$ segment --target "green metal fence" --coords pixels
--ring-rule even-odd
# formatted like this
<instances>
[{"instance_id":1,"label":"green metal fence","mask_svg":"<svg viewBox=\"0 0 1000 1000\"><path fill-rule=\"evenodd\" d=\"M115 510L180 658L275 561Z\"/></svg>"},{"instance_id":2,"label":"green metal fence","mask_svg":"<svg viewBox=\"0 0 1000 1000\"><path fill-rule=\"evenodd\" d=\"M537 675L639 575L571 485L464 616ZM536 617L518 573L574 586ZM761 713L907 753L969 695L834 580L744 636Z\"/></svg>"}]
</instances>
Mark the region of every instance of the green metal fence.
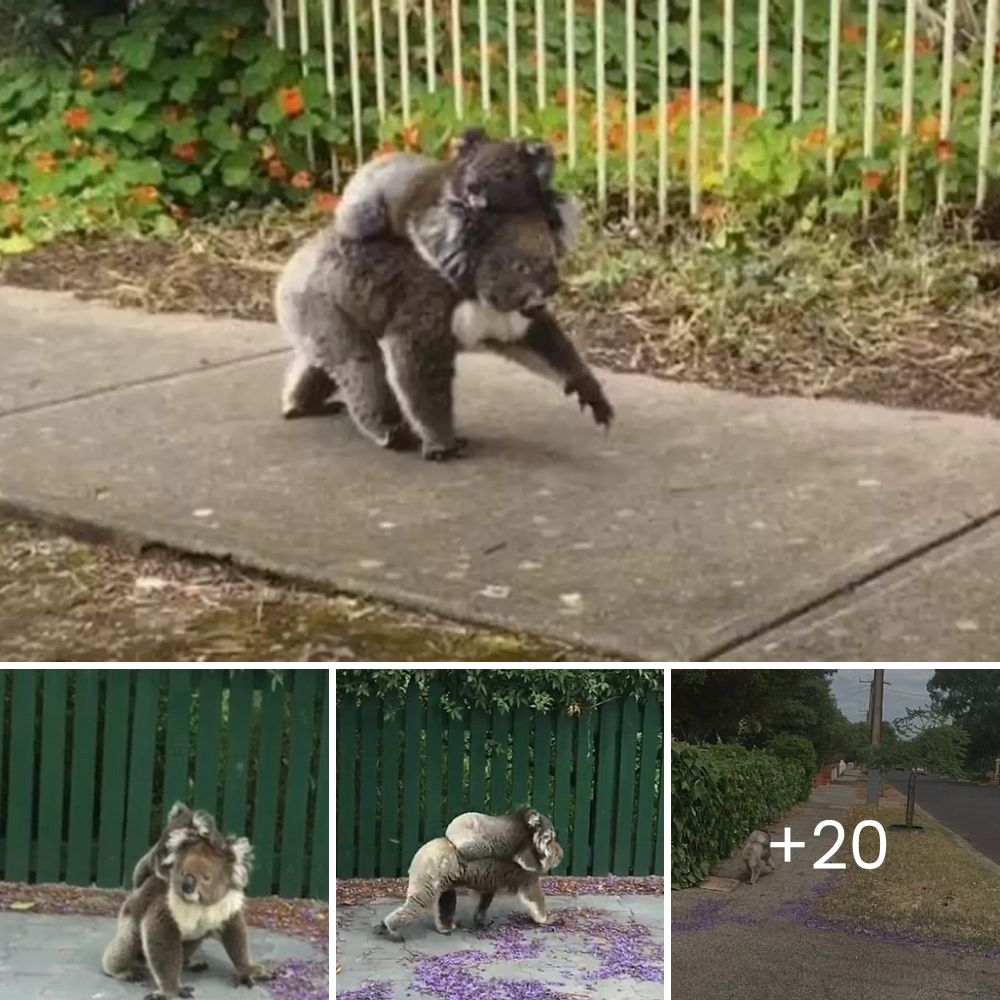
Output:
<instances>
[{"instance_id":1,"label":"green metal fence","mask_svg":"<svg viewBox=\"0 0 1000 1000\"><path fill-rule=\"evenodd\" d=\"M247 835L254 847L255 861L250 893L326 899L328 890L328 670L123 669L0 669L0 880L28 882L65 882L78 885L122 886L130 880L133 865L158 836L170 805L178 799L213 813L223 831Z\"/></svg>"},{"instance_id":2,"label":"green metal fence","mask_svg":"<svg viewBox=\"0 0 1000 1000\"><path fill-rule=\"evenodd\" d=\"M467 810L501 813L522 804L531 804L552 818L566 857L557 874L664 874L662 702L658 699L615 699L576 715L534 712L522 707L508 714L471 709L457 718L444 717L438 684L431 682L425 704L412 682L402 704L395 698L366 697L359 706L349 697L337 706L337 878L403 875L419 844L442 834L450 818Z\"/></svg>"}]
</instances>

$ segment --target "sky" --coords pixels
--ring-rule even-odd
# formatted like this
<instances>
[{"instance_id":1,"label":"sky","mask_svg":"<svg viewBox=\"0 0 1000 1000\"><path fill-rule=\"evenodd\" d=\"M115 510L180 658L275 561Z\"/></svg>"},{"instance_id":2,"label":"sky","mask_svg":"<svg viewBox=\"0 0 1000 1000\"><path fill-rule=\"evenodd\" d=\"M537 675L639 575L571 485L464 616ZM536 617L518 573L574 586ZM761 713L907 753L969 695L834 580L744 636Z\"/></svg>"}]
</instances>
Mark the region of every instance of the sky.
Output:
<instances>
[{"instance_id":1,"label":"sky","mask_svg":"<svg viewBox=\"0 0 1000 1000\"><path fill-rule=\"evenodd\" d=\"M934 673L934 669L899 668L885 667L885 678L883 720L891 721L904 716L907 708L922 708L930 705L930 698L927 691L927 683ZM831 679L831 689L838 705L850 722L865 721L873 668L860 669L838 669Z\"/></svg>"}]
</instances>

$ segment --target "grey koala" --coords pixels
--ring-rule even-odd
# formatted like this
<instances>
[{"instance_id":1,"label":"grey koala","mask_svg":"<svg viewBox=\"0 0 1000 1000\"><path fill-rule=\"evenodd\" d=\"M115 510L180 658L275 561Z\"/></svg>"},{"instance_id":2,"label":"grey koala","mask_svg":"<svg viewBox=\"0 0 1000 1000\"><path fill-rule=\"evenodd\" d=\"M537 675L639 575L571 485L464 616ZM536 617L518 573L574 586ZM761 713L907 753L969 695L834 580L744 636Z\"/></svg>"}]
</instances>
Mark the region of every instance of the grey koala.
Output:
<instances>
[{"instance_id":1,"label":"grey koala","mask_svg":"<svg viewBox=\"0 0 1000 1000\"><path fill-rule=\"evenodd\" d=\"M760 874L762 865L766 866L769 871L774 872L774 867L770 860L770 836L766 831L756 830L750 834L741 852L741 870L751 885L755 884Z\"/></svg>"},{"instance_id":2,"label":"grey koala","mask_svg":"<svg viewBox=\"0 0 1000 1000\"><path fill-rule=\"evenodd\" d=\"M562 383L565 394L577 394L581 407L590 406L597 422L608 426L614 413L594 375L543 304L557 284L556 237L544 212L493 215L477 253L460 255L462 267L478 294L475 300L462 296L460 285L431 263L447 256L448 208L438 203L410 224L416 248L398 240L356 240L342 238L332 226L319 232L293 255L277 281L275 315L294 348L281 399L285 418L330 412L330 395L338 389L357 428L379 446L398 450L416 446L415 431L425 459L444 460L459 454L466 443L455 435L453 415L453 382L457 349L490 349Z\"/></svg>"},{"instance_id":3,"label":"grey koala","mask_svg":"<svg viewBox=\"0 0 1000 1000\"><path fill-rule=\"evenodd\" d=\"M556 835L552 821L533 808L521 808L512 813L501 815L490 815L472 812L461 814L451 821L445 832L445 837L453 843L464 860L478 860L492 857L512 861L529 871L540 871Z\"/></svg>"}]
</instances>

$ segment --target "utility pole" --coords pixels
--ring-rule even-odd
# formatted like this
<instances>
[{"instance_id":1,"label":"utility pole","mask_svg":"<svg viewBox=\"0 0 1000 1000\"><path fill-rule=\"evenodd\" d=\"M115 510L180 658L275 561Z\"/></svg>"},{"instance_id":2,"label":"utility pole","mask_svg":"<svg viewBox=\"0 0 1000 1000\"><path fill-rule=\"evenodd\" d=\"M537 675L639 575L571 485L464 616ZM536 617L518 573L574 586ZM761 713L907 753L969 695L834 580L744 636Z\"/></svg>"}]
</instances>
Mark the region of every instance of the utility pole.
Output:
<instances>
[{"instance_id":1,"label":"utility pole","mask_svg":"<svg viewBox=\"0 0 1000 1000\"><path fill-rule=\"evenodd\" d=\"M870 720L871 724L871 746L874 755L880 747L883 707L883 691L884 669L875 669L873 673ZM866 800L867 804L877 804L879 799L881 772L881 768L877 766L869 767L868 775L867 796Z\"/></svg>"}]
</instances>

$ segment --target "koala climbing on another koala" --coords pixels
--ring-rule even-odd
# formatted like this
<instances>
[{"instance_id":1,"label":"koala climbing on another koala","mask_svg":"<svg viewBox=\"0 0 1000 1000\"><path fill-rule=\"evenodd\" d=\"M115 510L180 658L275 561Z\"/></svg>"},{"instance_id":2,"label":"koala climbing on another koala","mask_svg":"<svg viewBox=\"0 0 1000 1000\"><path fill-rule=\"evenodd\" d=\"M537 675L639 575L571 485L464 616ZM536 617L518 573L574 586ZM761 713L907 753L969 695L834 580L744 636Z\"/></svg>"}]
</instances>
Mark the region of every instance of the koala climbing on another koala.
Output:
<instances>
[{"instance_id":1,"label":"koala climbing on another koala","mask_svg":"<svg viewBox=\"0 0 1000 1000\"><path fill-rule=\"evenodd\" d=\"M494 858L513 861L529 872L542 870L556 836L554 828L550 820L535 809L523 808L509 814L495 816L472 812L461 814L450 822L444 836L453 843L464 860Z\"/></svg>"},{"instance_id":2,"label":"koala climbing on another koala","mask_svg":"<svg viewBox=\"0 0 1000 1000\"><path fill-rule=\"evenodd\" d=\"M481 251L465 261L479 300L464 300L454 284L409 245L395 240L347 240L328 226L292 255L279 280L275 297L276 318L293 346L293 357L285 377L282 408L286 417L329 412L329 396L338 389L358 430L380 447L402 450L420 445L425 459L444 460L459 454L466 443L454 433L453 384L457 349L490 349L562 383L565 394L576 393L582 407L590 406L597 422L608 426L614 413L594 375L543 304L557 283L556 240L543 212L495 216ZM432 240L437 229L418 227Z\"/></svg>"},{"instance_id":3,"label":"koala climbing on another koala","mask_svg":"<svg viewBox=\"0 0 1000 1000\"><path fill-rule=\"evenodd\" d=\"M255 981L270 978L271 973L251 960L243 914L244 892L249 880L252 852L247 838L223 837L213 828L203 834L195 824L174 829L166 838L166 850L155 866L157 878L147 873L138 889L131 891L120 909L116 934L105 950L102 961L103 972L124 982L144 979L144 965L148 966L157 987L144 1000L166 1000L193 995L193 988L180 983L185 961L208 935L218 937L234 966L234 985L253 986Z\"/></svg>"},{"instance_id":4,"label":"koala climbing on another koala","mask_svg":"<svg viewBox=\"0 0 1000 1000\"><path fill-rule=\"evenodd\" d=\"M762 865L766 866L768 871L774 872L774 867L770 860L770 836L766 831L756 830L750 834L741 852L741 873L746 877L751 885L755 884L760 874Z\"/></svg>"},{"instance_id":5,"label":"koala climbing on another koala","mask_svg":"<svg viewBox=\"0 0 1000 1000\"><path fill-rule=\"evenodd\" d=\"M476 891L479 897L475 918L476 927L487 926L486 913L495 893L516 894L535 923L543 925L548 922L544 897L540 885L540 875L561 864L563 851L557 841L552 840L540 871L529 871L514 862L490 858L473 861L465 861L450 840L442 837L428 842L416 852L410 866L406 901L374 927L375 934L384 934L401 941L404 928L429 910L433 914L437 931L447 935L453 928L455 888L467 888ZM445 897L450 891L450 903Z\"/></svg>"},{"instance_id":6,"label":"koala climbing on another koala","mask_svg":"<svg viewBox=\"0 0 1000 1000\"><path fill-rule=\"evenodd\" d=\"M155 874L165 881L169 881L169 872L160 868L162 861L168 852L167 845L169 838L175 831L189 827L206 837L216 834L217 830L214 818L204 810L194 810L178 800L171 808L168 814L167 823L159 839L136 864L133 873L132 889L138 889L148 876Z\"/></svg>"}]
</instances>

